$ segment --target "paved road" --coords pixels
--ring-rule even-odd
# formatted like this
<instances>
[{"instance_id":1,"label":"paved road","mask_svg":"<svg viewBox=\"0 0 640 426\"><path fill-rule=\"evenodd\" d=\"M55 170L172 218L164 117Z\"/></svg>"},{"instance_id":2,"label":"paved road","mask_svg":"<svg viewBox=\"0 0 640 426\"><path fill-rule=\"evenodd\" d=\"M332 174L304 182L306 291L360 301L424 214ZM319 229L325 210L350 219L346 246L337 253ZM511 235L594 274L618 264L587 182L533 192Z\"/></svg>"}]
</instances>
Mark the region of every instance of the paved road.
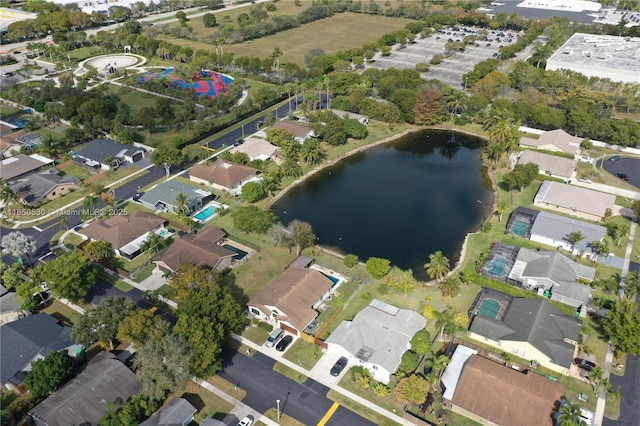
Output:
<instances>
[{"instance_id":1,"label":"paved road","mask_svg":"<svg viewBox=\"0 0 640 426\"><path fill-rule=\"evenodd\" d=\"M615 375L610 375L610 380L614 388L621 386L621 392L623 396L621 404L621 414L618 420L611 420L604 417L603 426L640 426L640 357L635 357L627 356L625 375L622 377Z\"/></svg>"},{"instance_id":2,"label":"paved road","mask_svg":"<svg viewBox=\"0 0 640 426\"><path fill-rule=\"evenodd\" d=\"M276 360L274 360L258 352L251 358L233 351L226 351L225 366L220 376L232 383L236 383L248 393L242 402L260 412L264 412L272 408L276 408L276 400L280 399L280 408L283 413L288 415L307 425L317 425L334 403L326 397L329 388L311 379L307 379L302 385L272 370ZM347 425L354 426L375 424L361 417L355 413L341 406L335 412L327 424L332 425Z\"/></svg>"},{"instance_id":3,"label":"paved road","mask_svg":"<svg viewBox=\"0 0 640 426\"><path fill-rule=\"evenodd\" d=\"M59 230L58 222L60 218L57 216L36 228L26 228L17 230L23 233L34 237L36 241L36 251L31 254L33 260L35 261L49 252L49 242ZM117 199L126 199L132 197L136 194L138 186L143 187L163 177L164 175L164 169L151 168L145 173L133 180L115 189ZM70 229L80 224L81 220L79 214L68 214L68 226ZM5 227L0 227L0 234L4 235L15 230ZM16 259L8 255L4 255L5 262L10 263L14 262ZM172 172L180 171L177 169L173 169Z\"/></svg>"}]
</instances>

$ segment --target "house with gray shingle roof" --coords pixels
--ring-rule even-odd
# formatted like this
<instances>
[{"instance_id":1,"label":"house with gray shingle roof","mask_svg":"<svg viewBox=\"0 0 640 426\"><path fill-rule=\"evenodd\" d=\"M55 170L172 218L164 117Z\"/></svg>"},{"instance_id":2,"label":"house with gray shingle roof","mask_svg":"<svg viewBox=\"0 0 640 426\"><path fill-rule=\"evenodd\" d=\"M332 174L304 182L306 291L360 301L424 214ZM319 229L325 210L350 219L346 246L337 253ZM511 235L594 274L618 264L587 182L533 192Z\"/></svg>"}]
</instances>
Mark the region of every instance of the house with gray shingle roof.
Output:
<instances>
[{"instance_id":1,"label":"house with gray shingle roof","mask_svg":"<svg viewBox=\"0 0 640 426\"><path fill-rule=\"evenodd\" d=\"M368 369L374 379L387 384L400 365L403 353L411 348L410 341L417 332L425 327L427 320L421 315L411 310L401 309L374 299L370 304L357 314L352 321L343 321L329 337L326 341L330 353L347 357L352 365L357 365Z\"/></svg>"},{"instance_id":2,"label":"house with gray shingle roof","mask_svg":"<svg viewBox=\"0 0 640 426\"><path fill-rule=\"evenodd\" d=\"M155 413L148 419L140 424L140 426L185 426L189 424L194 420L194 416L197 410L190 402L183 398L174 398L159 411Z\"/></svg>"},{"instance_id":3,"label":"house with gray shingle roof","mask_svg":"<svg viewBox=\"0 0 640 426\"><path fill-rule=\"evenodd\" d=\"M27 180L16 183L10 186L10 189L19 196L23 204L28 206L35 207L66 194L79 187L80 179L75 176L70 176L62 177L57 174L58 170L54 168L48 173L43 173L30 176Z\"/></svg>"},{"instance_id":4,"label":"house with gray shingle roof","mask_svg":"<svg viewBox=\"0 0 640 426\"><path fill-rule=\"evenodd\" d=\"M176 213L176 196L181 193L187 196L190 201L188 207L189 212L192 213L201 208L211 201L215 199L215 195L210 191L197 186L182 182L176 179L172 179L160 183L153 188L147 191L140 197L139 202L149 209Z\"/></svg>"},{"instance_id":5,"label":"house with gray shingle roof","mask_svg":"<svg viewBox=\"0 0 640 426\"><path fill-rule=\"evenodd\" d=\"M80 346L73 343L71 339L71 328L60 325L55 318L45 313L37 313L3 325L0 335L0 357L2 361L0 365L0 380L3 385L19 392L19 388L31 369L32 362L45 357L51 353L66 349L70 355L75 355Z\"/></svg>"},{"instance_id":6,"label":"house with gray shingle roof","mask_svg":"<svg viewBox=\"0 0 640 426\"><path fill-rule=\"evenodd\" d=\"M516 281L523 287L560 302L577 308L585 307L590 300L591 290L590 286L576 282L578 280L591 282L595 276L595 268L579 264L560 253L548 251L537 251L521 248L518 253L515 263L509 275L509 279Z\"/></svg>"},{"instance_id":7,"label":"house with gray shingle roof","mask_svg":"<svg viewBox=\"0 0 640 426\"><path fill-rule=\"evenodd\" d=\"M144 149L132 145L124 144L108 139L94 139L81 149L73 154L74 160L82 162L87 166L96 169L108 170L123 163L133 163L144 158Z\"/></svg>"},{"instance_id":8,"label":"house with gray shingle roof","mask_svg":"<svg viewBox=\"0 0 640 426\"><path fill-rule=\"evenodd\" d=\"M97 425L101 417L108 413L108 402L125 401L132 396L140 392L141 386L133 372L110 352L101 352L92 359L76 377L28 412L38 426Z\"/></svg>"},{"instance_id":9,"label":"house with gray shingle roof","mask_svg":"<svg viewBox=\"0 0 640 426\"><path fill-rule=\"evenodd\" d=\"M536 216L530 231L530 240L566 250L575 255L582 253L583 256L590 254L591 243L595 241L602 241L606 235L606 229L605 227L569 217L554 214L546 212L539 212ZM574 245L567 239L567 235L577 231L581 232L585 238Z\"/></svg>"},{"instance_id":10,"label":"house with gray shingle roof","mask_svg":"<svg viewBox=\"0 0 640 426\"><path fill-rule=\"evenodd\" d=\"M525 147L529 147L542 150L565 153L573 155L577 154L583 139L578 137L573 136L560 129L550 131L546 131L536 139L525 137L521 138L519 145Z\"/></svg>"},{"instance_id":11,"label":"house with gray shingle roof","mask_svg":"<svg viewBox=\"0 0 640 426\"><path fill-rule=\"evenodd\" d=\"M515 298L495 291L500 296L495 298L485 296L482 304L486 303L486 299L496 299L508 300L502 314L495 317L487 316L481 306L472 309L473 318L469 330L469 336L473 339L497 348L507 353L511 353L530 361L535 361L538 365L563 374L568 374L572 361L578 350L578 343L582 322L578 319L574 318L563 313L546 300L541 299Z\"/></svg>"},{"instance_id":12,"label":"house with gray shingle roof","mask_svg":"<svg viewBox=\"0 0 640 426\"><path fill-rule=\"evenodd\" d=\"M567 179L571 178L577 162L575 159L564 158L564 157L529 150L525 150L520 155L518 159L518 164L524 165L530 163L538 165L540 175L541 174L563 179Z\"/></svg>"},{"instance_id":13,"label":"house with gray shingle roof","mask_svg":"<svg viewBox=\"0 0 640 426\"><path fill-rule=\"evenodd\" d=\"M595 221L600 221L605 217L607 210L612 208L615 204L615 195L587 189L552 181L544 181L541 185L534 199L534 206L547 209L554 210L567 214Z\"/></svg>"}]
</instances>

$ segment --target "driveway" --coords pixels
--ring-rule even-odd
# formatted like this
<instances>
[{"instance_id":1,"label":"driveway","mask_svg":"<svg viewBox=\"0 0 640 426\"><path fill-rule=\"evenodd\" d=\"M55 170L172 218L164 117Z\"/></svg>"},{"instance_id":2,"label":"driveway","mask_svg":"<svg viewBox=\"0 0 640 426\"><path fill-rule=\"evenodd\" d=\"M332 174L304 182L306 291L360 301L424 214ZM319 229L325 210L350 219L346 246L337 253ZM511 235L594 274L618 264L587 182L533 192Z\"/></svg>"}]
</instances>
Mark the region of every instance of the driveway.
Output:
<instances>
[{"instance_id":1,"label":"driveway","mask_svg":"<svg viewBox=\"0 0 640 426\"><path fill-rule=\"evenodd\" d=\"M275 361L262 353L255 353L251 358L235 351L226 350L225 365L221 377L245 390L247 394L242 402L254 409L262 413L272 408L276 408L276 400L280 400L280 409L284 413L307 425L316 425L333 405L333 401L326 398L329 388L311 379L307 379L304 383L300 384L274 371ZM339 407L327 423L331 425L347 425L354 426L375 424L343 407Z\"/></svg>"},{"instance_id":2,"label":"driveway","mask_svg":"<svg viewBox=\"0 0 640 426\"><path fill-rule=\"evenodd\" d=\"M311 377L319 377L323 379L323 383L326 383L332 385L337 385L342 378L350 368L350 366L345 367L341 374L337 377L331 376L330 371L333 366L340 357L339 355L335 354L325 351L322 357L317 361L316 365L312 368L311 373Z\"/></svg>"}]
</instances>

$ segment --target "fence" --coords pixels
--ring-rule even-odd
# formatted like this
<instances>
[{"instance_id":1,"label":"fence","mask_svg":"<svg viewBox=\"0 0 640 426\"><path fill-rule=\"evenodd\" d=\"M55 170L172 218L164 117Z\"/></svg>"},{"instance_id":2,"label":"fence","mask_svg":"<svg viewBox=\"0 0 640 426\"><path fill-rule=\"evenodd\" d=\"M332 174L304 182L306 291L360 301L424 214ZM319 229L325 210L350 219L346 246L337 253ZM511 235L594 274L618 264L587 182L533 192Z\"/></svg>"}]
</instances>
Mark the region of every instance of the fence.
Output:
<instances>
[{"instance_id":1,"label":"fence","mask_svg":"<svg viewBox=\"0 0 640 426\"><path fill-rule=\"evenodd\" d=\"M56 168L59 170L63 170L69 167L74 164L75 164L73 160L69 160L67 161L57 165Z\"/></svg>"},{"instance_id":2,"label":"fence","mask_svg":"<svg viewBox=\"0 0 640 426\"><path fill-rule=\"evenodd\" d=\"M342 312L344 308L345 307L341 306L336 311L327 321L323 326L316 334L318 336L323 336L331 325L337 318Z\"/></svg>"}]
</instances>

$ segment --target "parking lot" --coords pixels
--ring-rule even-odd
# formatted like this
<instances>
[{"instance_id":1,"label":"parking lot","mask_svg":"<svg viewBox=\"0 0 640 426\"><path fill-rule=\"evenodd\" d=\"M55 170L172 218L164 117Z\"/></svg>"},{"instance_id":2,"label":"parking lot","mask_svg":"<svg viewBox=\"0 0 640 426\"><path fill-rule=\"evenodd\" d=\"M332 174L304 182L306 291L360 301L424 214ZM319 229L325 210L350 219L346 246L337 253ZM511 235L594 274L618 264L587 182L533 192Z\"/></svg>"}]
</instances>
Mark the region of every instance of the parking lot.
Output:
<instances>
[{"instance_id":1,"label":"parking lot","mask_svg":"<svg viewBox=\"0 0 640 426\"><path fill-rule=\"evenodd\" d=\"M486 40L476 29L466 27L455 27L458 29L447 28L423 38L416 38L415 43L404 46L394 45L391 55L386 57L376 54L375 61L366 66L382 69L394 68L403 69L414 69L417 63L429 63L435 54L445 55L445 44L451 41L462 41L465 36L475 36L479 38L472 44L467 44L464 52L455 52L449 57L445 57L443 62L437 65L430 65L429 71L420 75L425 79L436 79L455 88L464 88L463 74L472 70L477 63L490 58L499 58L500 46L506 46L516 42L520 33L512 31L487 30Z\"/></svg>"}]
</instances>

